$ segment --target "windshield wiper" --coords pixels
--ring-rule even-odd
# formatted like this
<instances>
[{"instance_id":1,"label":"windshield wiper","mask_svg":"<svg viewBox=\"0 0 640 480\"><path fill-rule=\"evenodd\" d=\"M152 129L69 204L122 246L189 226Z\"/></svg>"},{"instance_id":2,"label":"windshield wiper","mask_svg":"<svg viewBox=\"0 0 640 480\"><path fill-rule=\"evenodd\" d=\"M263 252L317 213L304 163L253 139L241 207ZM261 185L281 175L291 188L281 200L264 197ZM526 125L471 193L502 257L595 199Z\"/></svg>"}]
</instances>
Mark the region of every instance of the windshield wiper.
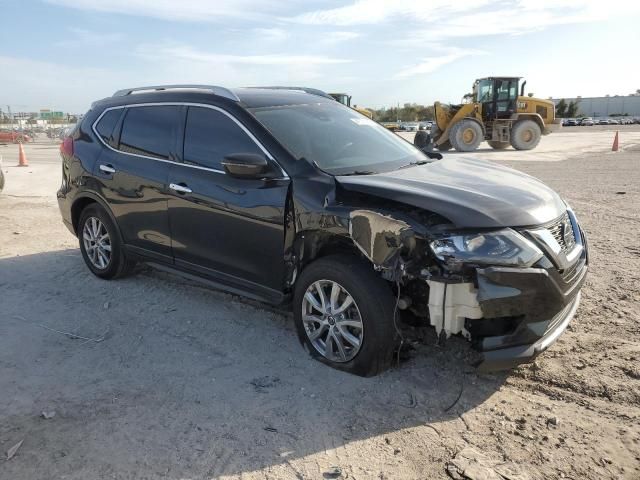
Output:
<instances>
[{"instance_id":1,"label":"windshield wiper","mask_svg":"<svg viewBox=\"0 0 640 480\"><path fill-rule=\"evenodd\" d=\"M378 172L373 171L361 170L357 170L355 171L339 175L340 176L344 176L363 175L370 175L378 173Z\"/></svg>"},{"instance_id":2,"label":"windshield wiper","mask_svg":"<svg viewBox=\"0 0 640 480\"><path fill-rule=\"evenodd\" d=\"M420 161L412 162L411 162L398 168L398 169L402 169L414 166L425 165L423 164L433 163L426 160L418 160Z\"/></svg>"}]
</instances>

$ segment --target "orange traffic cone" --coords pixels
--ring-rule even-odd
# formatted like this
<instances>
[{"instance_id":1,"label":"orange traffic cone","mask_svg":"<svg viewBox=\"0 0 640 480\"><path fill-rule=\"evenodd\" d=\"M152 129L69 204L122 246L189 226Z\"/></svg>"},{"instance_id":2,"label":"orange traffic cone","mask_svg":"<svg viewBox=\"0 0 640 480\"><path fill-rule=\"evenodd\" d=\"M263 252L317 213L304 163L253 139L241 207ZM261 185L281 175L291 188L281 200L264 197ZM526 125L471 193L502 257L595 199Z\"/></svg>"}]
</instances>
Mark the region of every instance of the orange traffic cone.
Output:
<instances>
[{"instance_id":1,"label":"orange traffic cone","mask_svg":"<svg viewBox=\"0 0 640 480\"><path fill-rule=\"evenodd\" d=\"M612 151L616 152L619 148L619 133L620 132L616 131L612 147Z\"/></svg>"},{"instance_id":2,"label":"orange traffic cone","mask_svg":"<svg viewBox=\"0 0 640 480\"><path fill-rule=\"evenodd\" d=\"M28 167L28 161L26 156L24 150L22 143L19 143L19 162L18 166L23 167Z\"/></svg>"}]
</instances>

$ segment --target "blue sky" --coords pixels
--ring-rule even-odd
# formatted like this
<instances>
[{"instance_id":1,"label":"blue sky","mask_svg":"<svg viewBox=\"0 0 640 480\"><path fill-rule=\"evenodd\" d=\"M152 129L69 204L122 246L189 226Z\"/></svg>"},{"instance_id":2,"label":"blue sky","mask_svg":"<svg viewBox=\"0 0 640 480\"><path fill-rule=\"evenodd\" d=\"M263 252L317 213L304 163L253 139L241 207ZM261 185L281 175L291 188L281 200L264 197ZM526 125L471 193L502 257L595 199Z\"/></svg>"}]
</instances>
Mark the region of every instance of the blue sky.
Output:
<instances>
[{"instance_id":1,"label":"blue sky","mask_svg":"<svg viewBox=\"0 0 640 480\"><path fill-rule=\"evenodd\" d=\"M52 108L83 113L93 100L110 95L119 88L164 83L198 83L234 86L277 84L311 86L328 91L350 92L357 104L376 108L409 102L430 103L436 100L458 102L475 78L490 75L525 76L528 90L540 97L626 95L640 88L640 1L507 0L499 2L484 0L370 0L348 1L283 0L0 0L0 108L23 111Z\"/></svg>"}]
</instances>

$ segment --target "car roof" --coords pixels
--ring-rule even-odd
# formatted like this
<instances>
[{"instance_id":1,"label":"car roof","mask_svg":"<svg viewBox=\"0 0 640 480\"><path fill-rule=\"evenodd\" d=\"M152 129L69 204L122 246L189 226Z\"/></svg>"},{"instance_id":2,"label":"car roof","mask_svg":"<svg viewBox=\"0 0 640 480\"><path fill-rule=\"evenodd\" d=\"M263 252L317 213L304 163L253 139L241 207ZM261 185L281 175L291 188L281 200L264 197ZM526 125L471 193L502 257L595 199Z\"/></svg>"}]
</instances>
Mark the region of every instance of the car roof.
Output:
<instances>
[{"instance_id":1,"label":"car roof","mask_svg":"<svg viewBox=\"0 0 640 480\"><path fill-rule=\"evenodd\" d=\"M316 89L304 87L247 87L228 89L223 87L200 85L160 85L162 86L141 87L119 90L112 96L97 101L91 106L109 106L133 104L142 102L183 101L201 101L211 99L222 99L226 102L234 102L246 108L255 108L315 103L336 102L333 98L324 92Z\"/></svg>"},{"instance_id":2,"label":"car roof","mask_svg":"<svg viewBox=\"0 0 640 480\"><path fill-rule=\"evenodd\" d=\"M284 87L245 87L231 89L232 92L237 95L244 106L248 108L255 108L315 103L336 102L332 97L324 96L324 92L307 89L306 90L296 88L288 89Z\"/></svg>"}]
</instances>

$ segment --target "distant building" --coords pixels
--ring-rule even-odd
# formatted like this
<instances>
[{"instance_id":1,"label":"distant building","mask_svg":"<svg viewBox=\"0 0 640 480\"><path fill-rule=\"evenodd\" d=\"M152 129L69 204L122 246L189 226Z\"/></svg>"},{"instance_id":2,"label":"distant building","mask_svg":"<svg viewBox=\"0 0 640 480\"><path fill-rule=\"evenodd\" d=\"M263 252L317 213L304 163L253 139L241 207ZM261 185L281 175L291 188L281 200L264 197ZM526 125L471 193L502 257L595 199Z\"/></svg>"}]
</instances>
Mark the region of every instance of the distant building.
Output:
<instances>
[{"instance_id":1,"label":"distant building","mask_svg":"<svg viewBox=\"0 0 640 480\"><path fill-rule=\"evenodd\" d=\"M604 117L608 117L614 114L627 114L633 117L640 117L640 96L634 95L628 96L589 97L563 98L567 104L572 101L577 101L579 105L578 116L587 116L597 118ZM551 98L555 105L562 99L560 98Z\"/></svg>"}]
</instances>

